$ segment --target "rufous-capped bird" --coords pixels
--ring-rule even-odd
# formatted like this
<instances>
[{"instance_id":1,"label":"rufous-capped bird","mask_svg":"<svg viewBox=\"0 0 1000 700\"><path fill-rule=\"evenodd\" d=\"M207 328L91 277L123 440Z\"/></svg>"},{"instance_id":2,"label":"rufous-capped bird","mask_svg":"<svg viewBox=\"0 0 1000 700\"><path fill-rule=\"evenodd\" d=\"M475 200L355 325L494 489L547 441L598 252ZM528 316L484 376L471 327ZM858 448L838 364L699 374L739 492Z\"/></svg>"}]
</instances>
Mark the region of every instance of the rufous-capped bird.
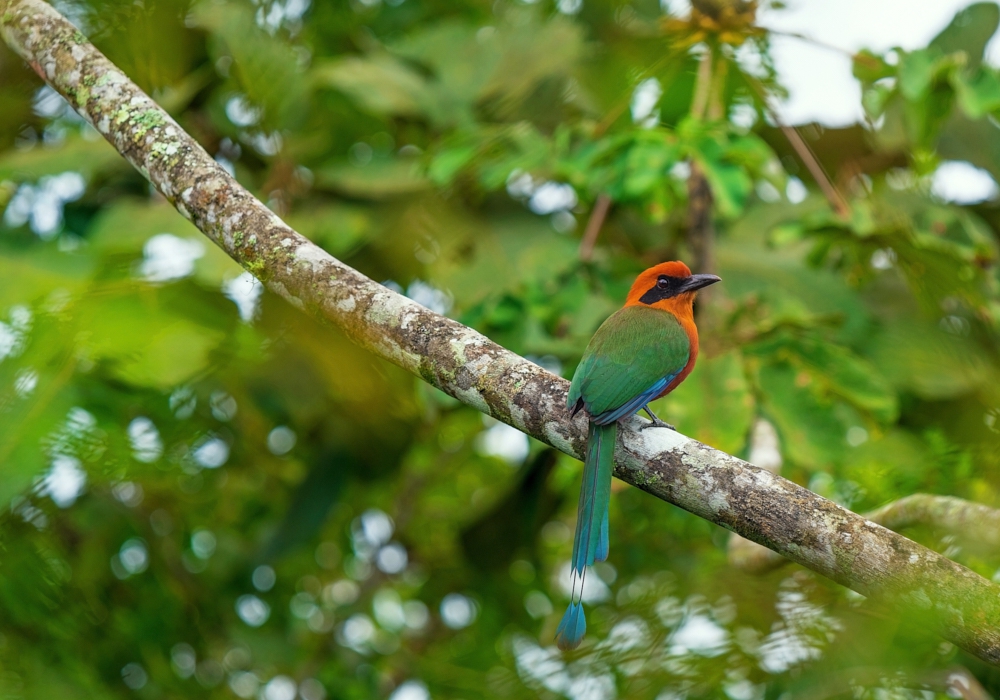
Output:
<instances>
[{"instance_id":1,"label":"rufous-capped bird","mask_svg":"<svg viewBox=\"0 0 1000 700\"><path fill-rule=\"evenodd\" d=\"M581 598L587 567L607 558L609 547L608 524L611 481L618 422L643 409L653 421L641 428L657 427L674 428L655 416L648 408L649 402L668 394L686 378L694 366L698 352L698 336L693 316L693 303L698 290L720 281L718 275L693 273L683 262L665 262L648 269L639 275L631 288L624 307L613 314L599 327L587 347L574 375L568 397L568 406L573 416L583 408L589 414L590 422L572 556L572 584L571 601L557 629L556 640L560 648L571 649L579 644L587 629Z\"/></svg>"}]
</instances>

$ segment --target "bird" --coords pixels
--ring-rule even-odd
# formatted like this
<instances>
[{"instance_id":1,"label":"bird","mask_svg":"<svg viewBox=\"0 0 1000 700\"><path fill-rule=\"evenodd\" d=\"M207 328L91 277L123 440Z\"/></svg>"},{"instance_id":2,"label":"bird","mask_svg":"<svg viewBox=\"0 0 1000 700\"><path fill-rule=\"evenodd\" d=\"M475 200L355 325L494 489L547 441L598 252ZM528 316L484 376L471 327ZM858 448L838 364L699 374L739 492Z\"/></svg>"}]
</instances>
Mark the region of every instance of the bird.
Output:
<instances>
[{"instance_id":1,"label":"bird","mask_svg":"<svg viewBox=\"0 0 1000 700\"><path fill-rule=\"evenodd\" d=\"M640 429L655 427L675 429L650 412L648 403L674 390L692 372L698 353L698 335L693 315L693 305L697 291L722 280L714 274L692 274L688 266L679 260L661 263L642 272L633 283L624 306L609 317L593 335L574 374L566 403L573 417L582 409L589 415L589 427L571 563L571 601L556 631L556 645L565 650L577 647L587 631L582 598L587 567L607 559L609 547L609 508L613 458L619 422L643 409L652 419Z\"/></svg>"}]
</instances>

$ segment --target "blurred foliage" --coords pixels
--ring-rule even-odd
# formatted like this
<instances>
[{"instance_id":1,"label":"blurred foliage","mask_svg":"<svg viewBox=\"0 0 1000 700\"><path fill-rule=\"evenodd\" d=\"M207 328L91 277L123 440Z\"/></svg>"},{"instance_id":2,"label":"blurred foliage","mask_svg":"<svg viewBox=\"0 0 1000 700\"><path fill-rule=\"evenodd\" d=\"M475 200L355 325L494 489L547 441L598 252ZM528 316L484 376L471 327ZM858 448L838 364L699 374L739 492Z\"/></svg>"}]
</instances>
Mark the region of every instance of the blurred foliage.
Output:
<instances>
[{"instance_id":1,"label":"blurred foliage","mask_svg":"<svg viewBox=\"0 0 1000 700\"><path fill-rule=\"evenodd\" d=\"M178 215L8 50L0 51L0 503L0 695L15 698L193 697L328 698L634 698L921 697L945 691L933 674L965 664L995 693L1000 675L906 620L801 569L750 578L726 563L726 532L632 489L615 487L611 557L589 584L591 635L576 654L556 652L551 639L565 597L579 466L372 357L267 293ZM699 2L690 17L669 17L651 0L449 2L261 0L62 0L56 4L256 195L308 237L362 271L568 377L594 329L620 304L636 272L661 260L691 257L684 240L692 162L714 191L718 285L699 307L703 357L689 380L655 409L689 435L741 456L762 459L753 427L765 419L777 430L784 475L861 512L919 490L1000 505L1000 292L997 203L953 204L930 191L942 160L967 160L1000 178L1000 73L981 58L1000 16L993 3L971 5L925 49L854 56L867 120L839 130L803 124L801 134L851 205L848 217L835 214L768 113L767 100L781 96L754 3ZM581 262L577 248L589 210L602 193L613 201L591 262ZM912 535L992 577L1000 556L969 552L933 531Z\"/></svg>"}]
</instances>

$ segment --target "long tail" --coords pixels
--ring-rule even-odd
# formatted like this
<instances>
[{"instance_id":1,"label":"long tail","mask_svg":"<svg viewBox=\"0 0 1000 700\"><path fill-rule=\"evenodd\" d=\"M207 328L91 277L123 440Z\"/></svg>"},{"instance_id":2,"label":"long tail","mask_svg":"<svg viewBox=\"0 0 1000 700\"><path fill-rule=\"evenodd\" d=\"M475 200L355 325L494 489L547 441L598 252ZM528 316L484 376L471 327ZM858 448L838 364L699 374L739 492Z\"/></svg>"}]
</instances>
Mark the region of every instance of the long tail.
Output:
<instances>
[{"instance_id":1,"label":"long tail","mask_svg":"<svg viewBox=\"0 0 1000 700\"><path fill-rule=\"evenodd\" d=\"M600 425L590 422L588 440L574 541L572 560L572 586L571 601L556 631L556 642L561 649L574 649L580 642L586 631L586 623L582 606L583 587L587 567L607 558L609 546L608 535L608 514L613 464L613 456L617 434L617 422L606 425Z\"/></svg>"}]
</instances>

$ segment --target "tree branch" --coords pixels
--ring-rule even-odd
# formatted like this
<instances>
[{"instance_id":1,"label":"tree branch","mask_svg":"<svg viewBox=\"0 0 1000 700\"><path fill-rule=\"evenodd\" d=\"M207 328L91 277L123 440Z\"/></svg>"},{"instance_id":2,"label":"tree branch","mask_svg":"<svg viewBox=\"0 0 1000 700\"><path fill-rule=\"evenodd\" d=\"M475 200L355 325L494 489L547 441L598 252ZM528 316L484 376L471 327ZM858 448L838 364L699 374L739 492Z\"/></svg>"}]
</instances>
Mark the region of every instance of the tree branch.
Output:
<instances>
[{"instance_id":1,"label":"tree branch","mask_svg":"<svg viewBox=\"0 0 1000 700\"><path fill-rule=\"evenodd\" d=\"M869 519L893 530L915 525L924 525L938 529L963 541L996 552L1000 547L1000 510L959 498L929 494L913 494L888 504L868 514Z\"/></svg>"},{"instance_id":2,"label":"tree branch","mask_svg":"<svg viewBox=\"0 0 1000 700\"><path fill-rule=\"evenodd\" d=\"M579 258L585 262L591 259L596 242L610 207L611 203L611 197L604 193L598 194L598 196L592 209L579 250Z\"/></svg>"},{"instance_id":3,"label":"tree branch","mask_svg":"<svg viewBox=\"0 0 1000 700\"><path fill-rule=\"evenodd\" d=\"M897 500L865 515L868 520L893 530L919 525L933 528L974 549L996 552L1000 547L1000 510L955 497L926 494L914 494ZM772 550L744 539L733 538L729 544L729 560L732 565L750 573L765 573L786 564L788 560Z\"/></svg>"},{"instance_id":4,"label":"tree branch","mask_svg":"<svg viewBox=\"0 0 1000 700\"><path fill-rule=\"evenodd\" d=\"M757 92L767 113L785 136L820 188L831 207L840 218L848 218L850 214L850 206L836 185L830 178L809 145L804 141L797 129L793 126L786 125L772 106L766 89L761 82L753 78L749 78L749 83Z\"/></svg>"},{"instance_id":5,"label":"tree branch","mask_svg":"<svg viewBox=\"0 0 1000 700\"><path fill-rule=\"evenodd\" d=\"M287 226L224 171L187 133L51 7L40 0L0 0L0 27L4 40L64 97L186 217L232 257L288 302L342 329L355 342L471 406L573 456L580 457L586 438L586 416L570 419L565 405L568 383L490 341L478 333L385 288L337 260ZM910 615L921 614L946 638L992 664L1000 664L1000 587L958 564L767 471L669 430L637 431L644 420L634 416L624 425L616 452L616 476L630 484L755 541L866 596L881 599Z\"/></svg>"},{"instance_id":6,"label":"tree branch","mask_svg":"<svg viewBox=\"0 0 1000 700\"><path fill-rule=\"evenodd\" d=\"M715 273L715 230L712 216L714 199L707 177L697 161L690 160L690 174L687 181L688 197L688 210L686 240L692 256L692 268L699 273Z\"/></svg>"}]
</instances>

